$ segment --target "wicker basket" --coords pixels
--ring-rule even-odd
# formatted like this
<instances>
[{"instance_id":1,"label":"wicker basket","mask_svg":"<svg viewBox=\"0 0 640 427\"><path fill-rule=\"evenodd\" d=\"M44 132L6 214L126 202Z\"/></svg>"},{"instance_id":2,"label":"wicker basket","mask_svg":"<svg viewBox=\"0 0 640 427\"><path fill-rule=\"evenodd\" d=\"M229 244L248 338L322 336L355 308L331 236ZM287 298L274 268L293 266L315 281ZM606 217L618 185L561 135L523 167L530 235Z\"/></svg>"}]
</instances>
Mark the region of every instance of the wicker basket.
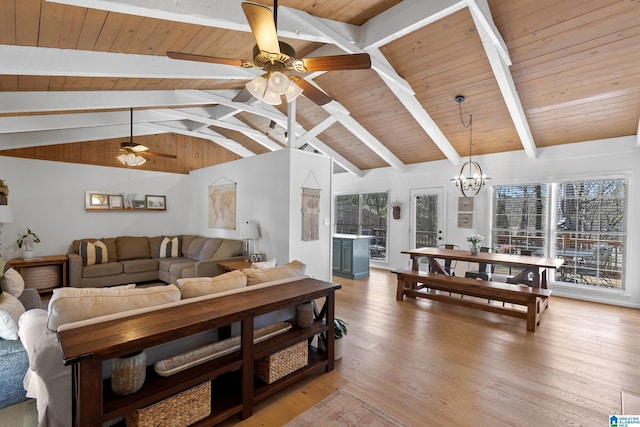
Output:
<instances>
[{"instance_id":1,"label":"wicker basket","mask_svg":"<svg viewBox=\"0 0 640 427\"><path fill-rule=\"evenodd\" d=\"M308 365L308 342L305 340L277 352L271 354L256 361L255 372L256 376L267 383L270 384L287 375Z\"/></svg>"},{"instance_id":2,"label":"wicker basket","mask_svg":"<svg viewBox=\"0 0 640 427\"><path fill-rule=\"evenodd\" d=\"M188 426L210 415L211 411L211 382L209 381L179 393L154 404L127 414L126 419L126 427L157 427L161 426L184 427Z\"/></svg>"}]
</instances>

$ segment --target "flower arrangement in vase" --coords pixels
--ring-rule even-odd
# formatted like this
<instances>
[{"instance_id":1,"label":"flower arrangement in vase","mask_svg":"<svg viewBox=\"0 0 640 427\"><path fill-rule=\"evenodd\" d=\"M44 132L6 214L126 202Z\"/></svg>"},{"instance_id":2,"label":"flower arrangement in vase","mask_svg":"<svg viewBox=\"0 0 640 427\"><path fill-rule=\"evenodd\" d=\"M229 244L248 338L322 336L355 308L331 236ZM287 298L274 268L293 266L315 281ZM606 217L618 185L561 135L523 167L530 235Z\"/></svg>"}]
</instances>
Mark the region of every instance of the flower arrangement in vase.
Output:
<instances>
[{"instance_id":1,"label":"flower arrangement in vase","mask_svg":"<svg viewBox=\"0 0 640 427\"><path fill-rule=\"evenodd\" d=\"M465 239L470 243L470 248L469 248L472 255L476 255L479 253L479 249L477 245L479 243L484 240L484 236L475 233L470 235Z\"/></svg>"}]
</instances>

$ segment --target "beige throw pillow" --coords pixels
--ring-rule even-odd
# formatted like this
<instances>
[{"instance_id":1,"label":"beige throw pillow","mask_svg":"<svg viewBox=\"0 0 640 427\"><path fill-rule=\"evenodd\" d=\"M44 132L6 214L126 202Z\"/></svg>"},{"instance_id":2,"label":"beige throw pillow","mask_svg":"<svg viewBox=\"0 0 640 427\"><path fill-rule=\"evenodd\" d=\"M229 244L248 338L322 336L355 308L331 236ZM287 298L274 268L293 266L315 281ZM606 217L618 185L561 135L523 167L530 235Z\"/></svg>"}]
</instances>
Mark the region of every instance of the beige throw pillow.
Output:
<instances>
[{"instance_id":1,"label":"beige throw pillow","mask_svg":"<svg viewBox=\"0 0 640 427\"><path fill-rule=\"evenodd\" d=\"M261 262L253 262L250 267L250 268L255 269L259 269L263 270L269 268L276 267L276 260L274 257L273 259Z\"/></svg>"},{"instance_id":2,"label":"beige throw pillow","mask_svg":"<svg viewBox=\"0 0 640 427\"><path fill-rule=\"evenodd\" d=\"M0 296L0 338L7 340L18 340L18 321L21 315L25 313L25 309L21 302L14 296L4 291Z\"/></svg>"},{"instance_id":3,"label":"beige throw pillow","mask_svg":"<svg viewBox=\"0 0 640 427\"><path fill-rule=\"evenodd\" d=\"M21 296L24 290L25 286L24 280L20 274L13 268L9 268L4 274L3 280L0 280L0 283L2 283L2 290L12 295L17 298Z\"/></svg>"},{"instance_id":4,"label":"beige throw pillow","mask_svg":"<svg viewBox=\"0 0 640 427\"><path fill-rule=\"evenodd\" d=\"M176 284L181 291L182 299L190 298L212 294L232 289L244 287L247 285L247 277L241 271L237 270L212 277L182 278L177 280Z\"/></svg>"},{"instance_id":5,"label":"beige throw pillow","mask_svg":"<svg viewBox=\"0 0 640 427\"><path fill-rule=\"evenodd\" d=\"M135 288L135 285L126 285L113 288L70 288L70 287L55 289L49 303L48 311L49 315L47 328L55 332L59 326L68 323L89 319L96 317L140 308L153 306L180 300L180 290L174 285L159 286L144 288Z\"/></svg>"},{"instance_id":6,"label":"beige throw pillow","mask_svg":"<svg viewBox=\"0 0 640 427\"><path fill-rule=\"evenodd\" d=\"M280 279L300 276L304 275L306 269L306 265L298 260L294 260L287 264L262 270L249 268L241 270L247 277L247 282L248 286Z\"/></svg>"}]
</instances>

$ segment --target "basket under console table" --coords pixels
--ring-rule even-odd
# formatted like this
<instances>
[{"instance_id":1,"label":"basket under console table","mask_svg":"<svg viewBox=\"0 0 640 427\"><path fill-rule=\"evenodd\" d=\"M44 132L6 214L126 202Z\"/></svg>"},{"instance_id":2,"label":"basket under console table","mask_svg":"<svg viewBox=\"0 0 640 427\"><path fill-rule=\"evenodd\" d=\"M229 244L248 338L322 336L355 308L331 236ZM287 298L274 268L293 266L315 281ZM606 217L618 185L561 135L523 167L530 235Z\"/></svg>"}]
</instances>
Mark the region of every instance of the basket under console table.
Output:
<instances>
[{"instance_id":1,"label":"basket under console table","mask_svg":"<svg viewBox=\"0 0 640 427\"><path fill-rule=\"evenodd\" d=\"M314 279L308 278L289 283L211 299L190 305L187 311L184 306L166 308L121 319L62 331L58 334L65 364L72 366L73 422L75 426L96 426L162 400L207 381L212 381L211 414L196 425L213 425L239 413L243 419L252 415L255 403L285 388L303 377L323 369L327 372L334 369L334 340L333 325L335 305L335 292L342 286ZM109 379L102 380L102 366L105 361L201 332L230 325L236 322L241 323L241 348L236 352L204 363L168 377L160 377L152 368L148 366L145 383L140 390L128 396L117 396L111 392ZM324 298L324 304L310 328L298 328L295 324L289 331L259 343L253 343L254 317L266 313ZM257 380L254 374L255 361L305 340L309 342L317 335L326 343L326 353L309 344L309 363L304 367L270 384Z\"/></svg>"}]
</instances>

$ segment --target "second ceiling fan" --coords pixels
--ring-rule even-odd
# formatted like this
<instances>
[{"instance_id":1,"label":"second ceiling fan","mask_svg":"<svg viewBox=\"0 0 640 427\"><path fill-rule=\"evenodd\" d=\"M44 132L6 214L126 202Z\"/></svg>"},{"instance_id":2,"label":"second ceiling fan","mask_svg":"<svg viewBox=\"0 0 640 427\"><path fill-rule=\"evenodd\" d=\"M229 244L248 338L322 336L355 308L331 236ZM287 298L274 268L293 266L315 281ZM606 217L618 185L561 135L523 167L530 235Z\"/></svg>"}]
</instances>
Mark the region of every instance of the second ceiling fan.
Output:
<instances>
[{"instance_id":1,"label":"second ceiling fan","mask_svg":"<svg viewBox=\"0 0 640 427\"><path fill-rule=\"evenodd\" d=\"M214 63L251 68L258 68L267 72L247 83L246 88L253 96L268 104L277 105L281 103L281 96L284 95L290 101L302 93L312 101L319 105L323 105L331 101L331 97L294 73L303 73L321 71L367 69L371 67L370 57L367 53L326 56L297 59L295 51L289 44L279 41L277 37L277 0L275 0L273 13L267 6L246 2L241 3L243 10L256 41L253 51L253 62L237 59L230 59L176 52L167 52L168 57L175 59ZM234 100L241 101L243 90Z\"/></svg>"}]
</instances>

